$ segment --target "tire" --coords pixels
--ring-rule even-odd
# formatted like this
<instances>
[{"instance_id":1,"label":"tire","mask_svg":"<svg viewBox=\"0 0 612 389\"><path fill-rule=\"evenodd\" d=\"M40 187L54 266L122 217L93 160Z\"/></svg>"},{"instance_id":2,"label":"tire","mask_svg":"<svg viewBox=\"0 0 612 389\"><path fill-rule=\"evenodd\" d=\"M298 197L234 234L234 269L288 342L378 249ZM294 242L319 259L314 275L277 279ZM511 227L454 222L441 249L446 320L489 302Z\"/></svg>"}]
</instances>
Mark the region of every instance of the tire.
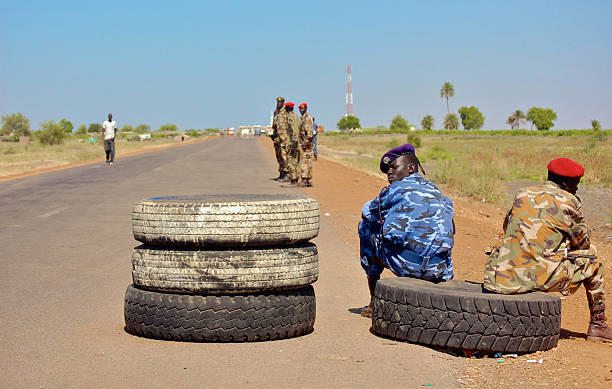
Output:
<instances>
[{"instance_id":1,"label":"tire","mask_svg":"<svg viewBox=\"0 0 612 389\"><path fill-rule=\"evenodd\" d=\"M168 340L202 342L239 342L273 340L295 337L307 334L313 331L315 316L315 295L312 286L285 291L265 293L213 296L174 294L142 290L130 285L127 289L125 299L125 330L129 333L143 337Z\"/></svg>"},{"instance_id":2,"label":"tire","mask_svg":"<svg viewBox=\"0 0 612 389\"><path fill-rule=\"evenodd\" d=\"M272 246L293 244L307 241L316 237L319 230L319 206L316 200L295 195L203 195L180 197L160 197L144 200L136 204L132 213L132 221L134 238L142 243L161 246L198 248L215 247Z\"/></svg>"},{"instance_id":3,"label":"tire","mask_svg":"<svg viewBox=\"0 0 612 389\"><path fill-rule=\"evenodd\" d=\"M435 284L424 280L409 278L393 278L379 281L376 287L373 305L373 332L381 336L409 342L455 349L479 350L485 352L532 352L551 349L557 345L560 331L561 315L561 302L558 297L539 292L516 295L505 295L483 292L482 284L470 283L456 280Z\"/></svg>"},{"instance_id":4,"label":"tire","mask_svg":"<svg viewBox=\"0 0 612 389\"><path fill-rule=\"evenodd\" d=\"M140 288L150 290L211 294L222 293L247 293L298 288L314 283L318 277L318 258L317 247L310 242L296 245L267 248L190 250L169 249L140 246L134 249L132 260L132 273L134 284Z\"/></svg>"}]
</instances>

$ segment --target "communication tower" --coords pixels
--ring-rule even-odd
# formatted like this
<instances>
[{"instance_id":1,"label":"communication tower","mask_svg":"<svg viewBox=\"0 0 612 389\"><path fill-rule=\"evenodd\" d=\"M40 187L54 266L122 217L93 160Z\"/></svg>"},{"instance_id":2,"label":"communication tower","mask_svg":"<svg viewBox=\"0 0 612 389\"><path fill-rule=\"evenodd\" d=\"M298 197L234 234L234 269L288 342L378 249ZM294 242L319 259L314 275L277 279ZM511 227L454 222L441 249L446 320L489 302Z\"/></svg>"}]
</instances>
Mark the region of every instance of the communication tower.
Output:
<instances>
[{"instance_id":1,"label":"communication tower","mask_svg":"<svg viewBox=\"0 0 612 389\"><path fill-rule=\"evenodd\" d=\"M352 72L351 65L347 65L347 74L348 74L347 78L346 101L346 106L345 117L350 115L354 116L353 96L352 91Z\"/></svg>"}]
</instances>

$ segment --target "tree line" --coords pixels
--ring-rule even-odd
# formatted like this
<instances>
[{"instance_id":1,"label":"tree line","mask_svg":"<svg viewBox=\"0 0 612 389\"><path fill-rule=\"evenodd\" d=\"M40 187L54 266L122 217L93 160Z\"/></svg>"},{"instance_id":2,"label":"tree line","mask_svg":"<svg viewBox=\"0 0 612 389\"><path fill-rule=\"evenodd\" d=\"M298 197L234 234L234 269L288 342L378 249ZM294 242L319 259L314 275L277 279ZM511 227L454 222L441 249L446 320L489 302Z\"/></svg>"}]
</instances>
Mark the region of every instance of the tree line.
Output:
<instances>
[{"instance_id":1,"label":"tree line","mask_svg":"<svg viewBox=\"0 0 612 389\"><path fill-rule=\"evenodd\" d=\"M38 131L31 130L29 119L21 113L14 113L5 115L1 117L0 135L7 140L16 141L22 136L30 136L35 135L41 143L50 145L57 144L61 144L66 136L76 135L99 134L103 129L100 123L81 124L74 132L74 125L70 120L63 118L58 122L51 120L41 123ZM147 124L141 124L135 127L128 125L121 127L120 132L129 132L142 134L151 132L151 127ZM179 128L174 124L163 124L157 131L166 131L175 132Z\"/></svg>"},{"instance_id":2,"label":"tree line","mask_svg":"<svg viewBox=\"0 0 612 389\"><path fill-rule=\"evenodd\" d=\"M455 96L455 88L453 84L449 82L445 82L440 89L440 97L446 100L447 114L444 118L442 124L444 129L449 130L457 130L461 124L465 130L478 130L483 127L485 121L485 117L476 106L464 106L460 107L456 114L450 112L449 99ZM521 128L526 122L530 122L531 130L534 126L539 130L548 130L553 127L555 119L557 121L557 113L550 108L536 107L530 107L526 114L520 109L513 111L507 119L506 124L510 125L512 130ZM349 115L340 119L337 125L338 129L346 130L360 128L360 123L357 117ZM425 115L421 121L421 127L425 130L431 130L434 126L434 117L431 115Z\"/></svg>"}]
</instances>

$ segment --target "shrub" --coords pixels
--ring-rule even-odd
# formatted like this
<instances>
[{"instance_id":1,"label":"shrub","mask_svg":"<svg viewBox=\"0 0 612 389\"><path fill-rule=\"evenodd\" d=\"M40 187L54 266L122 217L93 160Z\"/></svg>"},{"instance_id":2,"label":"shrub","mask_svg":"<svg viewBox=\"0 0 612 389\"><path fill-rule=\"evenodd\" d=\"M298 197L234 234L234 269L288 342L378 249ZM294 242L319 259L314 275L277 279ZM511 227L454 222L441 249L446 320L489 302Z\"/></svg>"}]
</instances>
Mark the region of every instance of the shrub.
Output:
<instances>
[{"instance_id":1,"label":"shrub","mask_svg":"<svg viewBox=\"0 0 612 389\"><path fill-rule=\"evenodd\" d=\"M64 138L66 134L61 125L52 120L40 124L42 129L36 133L40 143L48 145L57 145L63 143Z\"/></svg>"},{"instance_id":2,"label":"shrub","mask_svg":"<svg viewBox=\"0 0 612 389\"><path fill-rule=\"evenodd\" d=\"M411 143L415 148L417 148L421 147L421 138L419 134L415 131L414 131L407 133L406 141L407 143Z\"/></svg>"},{"instance_id":3,"label":"shrub","mask_svg":"<svg viewBox=\"0 0 612 389\"><path fill-rule=\"evenodd\" d=\"M392 120L389 129L393 131L394 130L402 130L407 131L408 129L408 122L400 115L396 115Z\"/></svg>"}]
</instances>

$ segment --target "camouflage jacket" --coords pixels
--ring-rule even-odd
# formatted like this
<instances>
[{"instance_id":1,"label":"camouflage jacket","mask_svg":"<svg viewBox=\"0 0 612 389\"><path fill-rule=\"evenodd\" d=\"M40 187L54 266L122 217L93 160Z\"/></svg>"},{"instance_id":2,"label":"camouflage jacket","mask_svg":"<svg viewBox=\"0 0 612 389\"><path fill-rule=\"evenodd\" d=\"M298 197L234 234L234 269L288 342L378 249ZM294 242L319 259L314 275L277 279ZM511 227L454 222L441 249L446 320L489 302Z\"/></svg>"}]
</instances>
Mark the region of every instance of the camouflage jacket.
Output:
<instances>
[{"instance_id":1,"label":"camouflage jacket","mask_svg":"<svg viewBox=\"0 0 612 389\"><path fill-rule=\"evenodd\" d=\"M441 193L437 186L416 173L391 184L382 190L375 200L367 202L362 209L362 218L370 222L371 228L379 231L379 245L384 248L384 261L397 276L414 276L422 278L429 272L437 274L435 278L449 279L453 277L450 252L454 244L453 218L454 214L452 201ZM413 255L430 258L435 256L439 258L428 263L415 263ZM436 268L441 269L443 264L442 275Z\"/></svg>"},{"instance_id":2,"label":"camouflage jacket","mask_svg":"<svg viewBox=\"0 0 612 389\"><path fill-rule=\"evenodd\" d=\"M287 113L288 119L288 134L290 141L290 143L295 144L299 144L299 137L298 139L299 131L299 120L296 114L292 111Z\"/></svg>"},{"instance_id":3,"label":"camouflage jacket","mask_svg":"<svg viewBox=\"0 0 612 389\"><path fill-rule=\"evenodd\" d=\"M312 118L307 112L301 116L299 124L299 140L300 144L308 144L313 142L314 132L314 123Z\"/></svg>"},{"instance_id":4,"label":"camouflage jacket","mask_svg":"<svg viewBox=\"0 0 612 389\"><path fill-rule=\"evenodd\" d=\"M484 287L489 290L500 293L521 293L533 290L546 290L550 284L557 281L550 278L567 257L568 251L584 249L588 249L590 244L590 232L582 213L580 200L575 196L563 190L555 183L548 181L541 185L524 188L518 192L514 199L512 208L508 211L503 226L505 234L501 247L492 252L485 266Z\"/></svg>"},{"instance_id":5,"label":"camouflage jacket","mask_svg":"<svg viewBox=\"0 0 612 389\"><path fill-rule=\"evenodd\" d=\"M287 111L283 108L274 117L273 122L273 126L275 126L275 130L277 134L288 134L289 132L289 115Z\"/></svg>"}]
</instances>

